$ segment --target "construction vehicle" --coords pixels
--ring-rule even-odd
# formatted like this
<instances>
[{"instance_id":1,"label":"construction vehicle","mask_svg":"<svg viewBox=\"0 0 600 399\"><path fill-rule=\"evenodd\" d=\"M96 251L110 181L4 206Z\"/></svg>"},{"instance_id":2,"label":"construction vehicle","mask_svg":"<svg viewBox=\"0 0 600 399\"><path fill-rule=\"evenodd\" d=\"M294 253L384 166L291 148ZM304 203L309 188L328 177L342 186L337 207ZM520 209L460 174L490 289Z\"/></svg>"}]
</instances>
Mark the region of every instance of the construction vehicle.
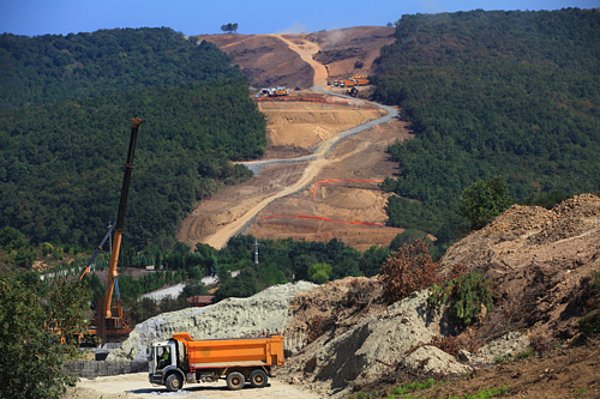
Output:
<instances>
[{"instance_id":1,"label":"construction vehicle","mask_svg":"<svg viewBox=\"0 0 600 399\"><path fill-rule=\"evenodd\" d=\"M286 88L282 86L280 86L271 90L271 91L269 94L270 98L271 97L288 96L290 93L289 89Z\"/></svg>"},{"instance_id":2,"label":"construction vehicle","mask_svg":"<svg viewBox=\"0 0 600 399\"><path fill-rule=\"evenodd\" d=\"M279 86L277 87L263 88L258 91L256 95L256 97L274 97L287 96L290 94L290 90L283 86Z\"/></svg>"},{"instance_id":3,"label":"construction vehicle","mask_svg":"<svg viewBox=\"0 0 600 399\"><path fill-rule=\"evenodd\" d=\"M356 75L351 78L356 82L356 85L360 86L369 85L369 80L366 76L362 75Z\"/></svg>"},{"instance_id":4,"label":"construction vehicle","mask_svg":"<svg viewBox=\"0 0 600 399\"><path fill-rule=\"evenodd\" d=\"M108 231L104 238L81 273L80 280L82 280L91 269L94 260L108 239L111 245L111 254L108 269L107 287L103 299L96 304L95 333L103 344L113 339L118 340L128 335L131 331L124 309L121 302L117 269L122 240L127 201L133 166L133 162L139 127L144 120L133 117L131 121L131 132L121 191L116 225L110 224ZM117 296L113 305L113 295Z\"/></svg>"},{"instance_id":5,"label":"construction vehicle","mask_svg":"<svg viewBox=\"0 0 600 399\"><path fill-rule=\"evenodd\" d=\"M370 84L369 80L366 76L362 75L356 75L352 77L353 78L336 80L333 83L334 86L339 87L346 87L363 86L368 85Z\"/></svg>"},{"instance_id":6,"label":"construction vehicle","mask_svg":"<svg viewBox=\"0 0 600 399\"><path fill-rule=\"evenodd\" d=\"M152 384L166 386L169 391L176 391L182 388L184 383L212 382L225 378L228 389L238 390L244 387L247 382L253 387L259 388L267 385L269 377L273 377L272 371L274 367L284 365L283 336L272 336L268 338L200 340L194 341L189 333L185 332L173 333L172 338L167 341L155 343L151 345L148 352L149 372L149 380Z\"/></svg>"},{"instance_id":7,"label":"construction vehicle","mask_svg":"<svg viewBox=\"0 0 600 399\"><path fill-rule=\"evenodd\" d=\"M338 80L338 86L341 87L352 87L356 85L356 81L352 79L341 79L343 80Z\"/></svg>"}]
</instances>

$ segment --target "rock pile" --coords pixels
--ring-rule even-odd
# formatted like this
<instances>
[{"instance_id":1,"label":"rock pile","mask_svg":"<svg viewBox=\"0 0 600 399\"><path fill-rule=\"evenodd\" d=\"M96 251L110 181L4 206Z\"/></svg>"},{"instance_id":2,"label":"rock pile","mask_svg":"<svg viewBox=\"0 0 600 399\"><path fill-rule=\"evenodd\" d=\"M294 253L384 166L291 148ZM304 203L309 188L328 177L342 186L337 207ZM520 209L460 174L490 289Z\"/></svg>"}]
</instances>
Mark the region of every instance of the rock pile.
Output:
<instances>
[{"instance_id":1,"label":"rock pile","mask_svg":"<svg viewBox=\"0 0 600 399\"><path fill-rule=\"evenodd\" d=\"M399 367L403 367L447 374L462 374L472 370L469 366L461 364L452 356L435 347L429 345L435 337L441 336L439 319L431 319L425 308L429 291L423 290L390 306L381 314L376 314L339 335L332 337L325 334L309 345L295 357L289 360L281 373L289 382L299 381L324 394L341 394L356 385L365 385L375 381Z\"/></svg>"},{"instance_id":2,"label":"rock pile","mask_svg":"<svg viewBox=\"0 0 600 399\"><path fill-rule=\"evenodd\" d=\"M263 336L282 333L289 318L289 304L296 292L310 290L316 286L312 283L301 281L294 284L290 283L271 287L249 298L228 298L216 304L201 308L189 308L178 311L161 314L137 325L123 344L120 349L110 354L108 360L145 360L147 347L153 342L169 339L173 332L187 331L195 339L236 338Z\"/></svg>"}]
</instances>

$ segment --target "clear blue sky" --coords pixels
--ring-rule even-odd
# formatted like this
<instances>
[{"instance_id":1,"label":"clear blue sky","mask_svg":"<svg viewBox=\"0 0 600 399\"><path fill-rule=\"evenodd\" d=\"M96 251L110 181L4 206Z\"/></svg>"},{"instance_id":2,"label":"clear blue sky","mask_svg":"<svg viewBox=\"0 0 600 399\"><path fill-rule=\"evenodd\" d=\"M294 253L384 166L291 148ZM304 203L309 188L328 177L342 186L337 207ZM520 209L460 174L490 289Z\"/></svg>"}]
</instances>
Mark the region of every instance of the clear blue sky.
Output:
<instances>
[{"instance_id":1,"label":"clear blue sky","mask_svg":"<svg viewBox=\"0 0 600 399\"><path fill-rule=\"evenodd\" d=\"M123 27L166 26L186 34L219 33L221 25L228 22L238 22L240 33L306 32L361 25L384 25L388 22L394 22L403 14L449 12L482 8L488 10L520 10L559 9L565 7L591 8L600 7L600 0L554 0L518 1L508 0L500 1L466 0L445 1L439 0L349 0L343 1L321 0L127 0L0 0L0 31L33 36L47 33L60 34L95 31L99 29Z\"/></svg>"}]
</instances>

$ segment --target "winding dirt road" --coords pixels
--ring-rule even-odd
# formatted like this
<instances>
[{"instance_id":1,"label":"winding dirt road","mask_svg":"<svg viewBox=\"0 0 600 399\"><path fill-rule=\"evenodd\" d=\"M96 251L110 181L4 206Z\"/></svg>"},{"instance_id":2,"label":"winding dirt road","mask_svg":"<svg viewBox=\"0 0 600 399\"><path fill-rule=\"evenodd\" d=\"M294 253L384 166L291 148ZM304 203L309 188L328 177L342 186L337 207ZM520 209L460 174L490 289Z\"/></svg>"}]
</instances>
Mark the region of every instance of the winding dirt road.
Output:
<instances>
[{"instance_id":1,"label":"winding dirt road","mask_svg":"<svg viewBox=\"0 0 600 399\"><path fill-rule=\"evenodd\" d=\"M205 238L202 242L218 249L223 248L231 237L237 234L261 211L271 203L276 200L298 192L310 185L312 181L322 170L326 166L335 160L327 158L329 154L341 140L390 121L398 115L398 111L394 108L376 103L369 102L365 100L352 100L357 101L364 101L384 110L387 115L342 132L319 145L312 154L295 158L259 160L241 163L257 173L267 166L295 163L307 163L301 177L294 183L286 187L282 190L264 198L247 211L240 217L225 225L215 233ZM315 91L324 92L324 87L327 82L327 71L324 65L311 58L320 50L318 45L303 39L302 44L298 44L281 35L269 35L284 42L314 69L313 83Z\"/></svg>"},{"instance_id":2,"label":"winding dirt road","mask_svg":"<svg viewBox=\"0 0 600 399\"><path fill-rule=\"evenodd\" d=\"M272 34L271 36L284 42L290 49L298 54L304 62L310 65L314 72L313 79L313 87L324 87L327 83L328 74L325 66L313 59L313 56L319 52L320 48L317 44L304 39L297 39L303 41L300 45L288 39L284 35L278 34Z\"/></svg>"}]
</instances>

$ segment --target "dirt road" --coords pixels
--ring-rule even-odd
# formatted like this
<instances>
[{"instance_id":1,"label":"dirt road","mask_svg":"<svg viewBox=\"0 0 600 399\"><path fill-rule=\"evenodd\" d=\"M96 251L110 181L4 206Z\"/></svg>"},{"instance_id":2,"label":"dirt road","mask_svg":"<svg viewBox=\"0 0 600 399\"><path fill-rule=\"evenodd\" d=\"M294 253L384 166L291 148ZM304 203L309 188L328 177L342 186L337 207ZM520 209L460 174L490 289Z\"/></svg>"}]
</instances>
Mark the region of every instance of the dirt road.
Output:
<instances>
[{"instance_id":1,"label":"dirt road","mask_svg":"<svg viewBox=\"0 0 600 399\"><path fill-rule=\"evenodd\" d=\"M388 112L387 115L372 121L367 122L352 129L347 130L332 138L322 143L318 147L313 154L296 158L286 159L273 159L247 162L243 163L254 171L260 170L266 166L287 163L294 163L309 162L299 180L292 185L287 187L283 190L264 199L247 211L244 215L225 226L220 230L207 238L205 243L215 248L219 249L223 248L231 237L236 234L261 211L268 205L277 199L282 198L299 191L310 185L312 181L321 171L326 166L333 161L326 157L330 151L343 139L372 128L378 125L388 122L397 116L397 110L391 107L381 105L381 108Z\"/></svg>"},{"instance_id":2,"label":"dirt road","mask_svg":"<svg viewBox=\"0 0 600 399\"><path fill-rule=\"evenodd\" d=\"M272 36L282 41L288 45L288 47L299 55L303 61L310 65L314 72L313 79L313 87L324 87L327 83L328 74L326 67L312 58L319 51L319 47L317 44L304 39L295 39L303 44L300 44L288 39L284 35L278 34L273 34Z\"/></svg>"},{"instance_id":3,"label":"dirt road","mask_svg":"<svg viewBox=\"0 0 600 399\"><path fill-rule=\"evenodd\" d=\"M70 390L67 397L74 399L123 399L127 398L136 399L154 399L158 397L197 399L224 398L263 399L279 398L294 399L319 399L318 395L307 391L303 391L296 387L273 379L270 380L270 386L259 389L246 388L238 391L231 391L226 389L224 381L213 383L186 385L184 389L178 392L169 392L163 387L154 387L148 383L148 373L138 373L125 375L106 377L99 377L93 380L83 379L78 383L76 388Z\"/></svg>"}]
</instances>

